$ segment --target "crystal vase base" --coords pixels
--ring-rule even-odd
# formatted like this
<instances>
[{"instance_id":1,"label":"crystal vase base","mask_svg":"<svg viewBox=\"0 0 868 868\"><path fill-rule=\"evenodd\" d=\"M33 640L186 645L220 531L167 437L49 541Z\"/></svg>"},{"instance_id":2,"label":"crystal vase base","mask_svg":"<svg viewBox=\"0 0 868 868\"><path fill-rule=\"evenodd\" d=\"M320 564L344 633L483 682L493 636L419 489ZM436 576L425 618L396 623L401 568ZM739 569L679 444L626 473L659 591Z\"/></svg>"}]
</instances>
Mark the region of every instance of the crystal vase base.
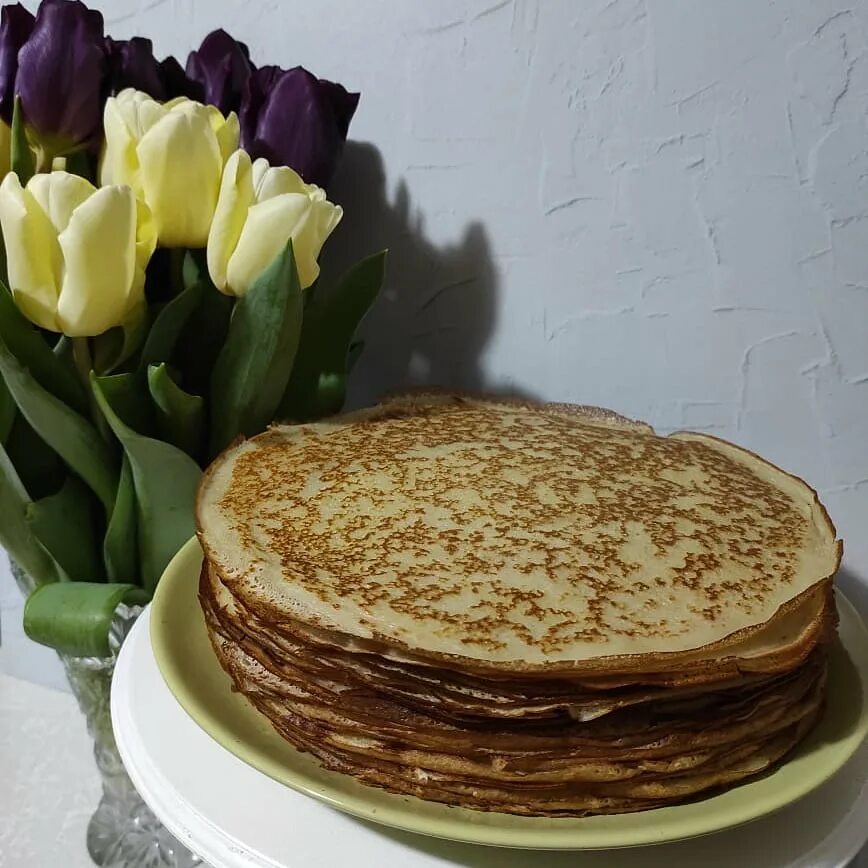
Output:
<instances>
[{"instance_id":1,"label":"crystal vase base","mask_svg":"<svg viewBox=\"0 0 868 868\"><path fill-rule=\"evenodd\" d=\"M89 822L86 840L88 852L95 864L101 868L191 868L202 864L201 860L177 842L163 826L137 793L125 770L117 750L110 719L110 690L116 655L107 658L88 658L61 656L71 688L86 719L89 732L94 741L94 756L102 782L103 794L96 811ZM139 612L119 611L117 620L125 624L124 635Z\"/></svg>"}]
</instances>

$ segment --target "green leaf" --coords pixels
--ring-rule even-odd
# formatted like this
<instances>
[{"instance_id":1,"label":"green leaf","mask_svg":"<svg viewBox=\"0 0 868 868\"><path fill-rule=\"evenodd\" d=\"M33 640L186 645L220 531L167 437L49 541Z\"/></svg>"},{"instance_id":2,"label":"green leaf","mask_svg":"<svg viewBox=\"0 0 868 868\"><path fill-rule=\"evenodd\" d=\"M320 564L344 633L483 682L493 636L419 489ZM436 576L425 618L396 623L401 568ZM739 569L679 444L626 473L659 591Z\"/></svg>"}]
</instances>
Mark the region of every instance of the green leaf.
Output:
<instances>
[{"instance_id":1,"label":"green leaf","mask_svg":"<svg viewBox=\"0 0 868 868\"><path fill-rule=\"evenodd\" d=\"M17 412L6 443L6 450L23 484L31 499L37 500L56 493L68 472L66 466L57 453L47 445L21 414Z\"/></svg>"},{"instance_id":2,"label":"green leaf","mask_svg":"<svg viewBox=\"0 0 868 868\"><path fill-rule=\"evenodd\" d=\"M39 436L65 461L67 465L84 479L101 500L107 511L111 510L115 497L117 473L108 445L100 437L93 425L78 413L42 387L11 352L4 341L0 338L0 371L21 413Z\"/></svg>"},{"instance_id":3,"label":"green leaf","mask_svg":"<svg viewBox=\"0 0 868 868\"><path fill-rule=\"evenodd\" d=\"M210 280L208 275L206 259L204 250L187 250L184 257L182 267L182 281L185 289L190 288L197 284L201 283L207 285Z\"/></svg>"},{"instance_id":4,"label":"green leaf","mask_svg":"<svg viewBox=\"0 0 868 868\"><path fill-rule=\"evenodd\" d=\"M384 278L386 250L360 261L341 279L333 292L319 294L306 311L298 353L291 378L277 413L280 418L302 421L321 417L340 411L345 399L347 375L351 365L351 343L357 327L379 293Z\"/></svg>"},{"instance_id":5,"label":"green leaf","mask_svg":"<svg viewBox=\"0 0 868 868\"><path fill-rule=\"evenodd\" d=\"M145 371L149 365L168 361L181 334L185 325L199 305L205 290L204 284L197 283L184 290L163 306L150 329L142 351L139 363L139 370Z\"/></svg>"},{"instance_id":6,"label":"green leaf","mask_svg":"<svg viewBox=\"0 0 868 868\"><path fill-rule=\"evenodd\" d=\"M109 633L114 612L119 604L144 605L149 601L149 594L134 585L81 582L72 582L61 584L48 584L34 590L27 599L24 611L24 630L32 640L69 655L106 657L110 654Z\"/></svg>"},{"instance_id":7,"label":"green leaf","mask_svg":"<svg viewBox=\"0 0 868 868\"><path fill-rule=\"evenodd\" d=\"M26 185L34 173L35 168L33 155L27 138L20 98L16 95L14 101L13 115L11 129L11 171L16 173L22 186Z\"/></svg>"},{"instance_id":8,"label":"green leaf","mask_svg":"<svg viewBox=\"0 0 868 868\"><path fill-rule=\"evenodd\" d=\"M133 476L129 458L124 454L116 498L104 540L103 555L110 581L137 580L139 574L137 538L136 502Z\"/></svg>"},{"instance_id":9,"label":"green leaf","mask_svg":"<svg viewBox=\"0 0 868 868\"><path fill-rule=\"evenodd\" d=\"M351 373L362 355L365 345L365 340L358 340L351 343L348 349L347 360L347 372Z\"/></svg>"},{"instance_id":10,"label":"green leaf","mask_svg":"<svg viewBox=\"0 0 868 868\"><path fill-rule=\"evenodd\" d=\"M226 341L217 360L211 382L211 455L225 448L238 434L253 434L262 430L273 418L290 377L301 331L303 300L290 240L283 251L252 285L247 293L236 304Z\"/></svg>"},{"instance_id":11,"label":"green leaf","mask_svg":"<svg viewBox=\"0 0 868 868\"><path fill-rule=\"evenodd\" d=\"M177 369L183 372L182 387L192 394L207 395L211 378L217 358L225 341L235 302L233 298L218 292L211 284L206 284L199 302L184 326L173 352L171 360ZM150 358L149 362L171 361L167 358Z\"/></svg>"},{"instance_id":12,"label":"green leaf","mask_svg":"<svg viewBox=\"0 0 868 868\"><path fill-rule=\"evenodd\" d=\"M11 294L5 286L0 286L0 336L10 351L29 372L39 385L69 406L83 414L88 413L88 398L72 362L71 342L60 338L54 352L42 336L20 312L15 304Z\"/></svg>"},{"instance_id":13,"label":"green leaf","mask_svg":"<svg viewBox=\"0 0 868 868\"><path fill-rule=\"evenodd\" d=\"M144 308L140 313L121 326L113 328L93 339L93 368L100 375L108 374L114 371L132 356L143 344L148 334L149 318Z\"/></svg>"},{"instance_id":14,"label":"green leaf","mask_svg":"<svg viewBox=\"0 0 868 868\"><path fill-rule=\"evenodd\" d=\"M204 400L199 396L191 395L181 389L173 380L165 364L150 366L148 370L148 382L151 395L156 408L157 429L161 438L173 444L195 458L199 453L202 441L204 417Z\"/></svg>"},{"instance_id":15,"label":"green leaf","mask_svg":"<svg viewBox=\"0 0 868 868\"><path fill-rule=\"evenodd\" d=\"M59 492L30 504L27 510L27 517L34 535L59 565L70 579L78 581L97 581L104 577L104 569L98 550L94 524L95 518L91 492L77 476L69 476Z\"/></svg>"},{"instance_id":16,"label":"green leaf","mask_svg":"<svg viewBox=\"0 0 868 868\"><path fill-rule=\"evenodd\" d=\"M152 405L144 380L137 373L125 373L102 377L95 377L109 404L124 424L140 434L151 436L157 432Z\"/></svg>"},{"instance_id":17,"label":"green leaf","mask_svg":"<svg viewBox=\"0 0 868 868\"><path fill-rule=\"evenodd\" d=\"M6 444L8 440L11 430L17 414L17 409L14 401L4 381L0 378L0 444Z\"/></svg>"},{"instance_id":18,"label":"green leaf","mask_svg":"<svg viewBox=\"0 0 868 868\"><path fill-rule=\"evenodd\" d=\"M35 537L26 515L32 502L5 449L0 446L0 513L2 517L0 524L0 543L14 561L38 584L58 581L64 577L57 564Z\"/></svg>"},{"instance_id":19,"label":"green leaf","mask_svg":"<svg viewBox=\"0 0 868 868\"><path fill-rule=\"evenodd\" d=\"M126 425L112 409L98 379L92 374L91 379L93 391L99 405L113 431L120 441L129 460L133 478L137 508L138 542L142 581L146 590L153 590L167 564L178 550L194 533L194 508L196 491L201 474L199 466L186 454L170 444L138 434Z\"/></svg>"}]
</instances>

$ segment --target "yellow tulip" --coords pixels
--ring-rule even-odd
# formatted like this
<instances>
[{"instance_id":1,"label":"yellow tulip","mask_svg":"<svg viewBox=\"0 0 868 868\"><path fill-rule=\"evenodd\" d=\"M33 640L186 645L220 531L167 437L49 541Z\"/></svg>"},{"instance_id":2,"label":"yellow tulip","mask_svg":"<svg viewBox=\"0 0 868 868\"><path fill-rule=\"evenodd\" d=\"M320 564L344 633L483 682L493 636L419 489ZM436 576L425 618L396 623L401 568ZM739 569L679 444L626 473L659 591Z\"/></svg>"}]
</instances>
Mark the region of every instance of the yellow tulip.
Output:
<instances>
[{"instance_id":1,"label":"yellow tulip","mask_svg":"<svg viewBox=\"0 0 868 868\"><path fill-rule=\"evenodd\" d=\"M140 91L126 89L106 102L104 114L105 144L100 167L101 184L128 184L150 209L156 225L159 245L166 247L205 247L218 196L224 164L229 156L238 146L239 126L237 116L231 112L225 119L218 109L181 97L162 104Z\"/></svg>"},{"instance_id":2,"label":"yellow tulip","mask_svg":"<svg viewBox=\"0 0 868 868\"><path fill-rule=\"evenodd\" d=\"M130 187L120 186L98 188L79 176L60 171L35 175L23 189L16 173L7 174L0 185L0 223L6 247L9 281L17 306L33 322L46 329L76 337L96 336L139 315L143 308L145 269L157 242L148 207L137 201Z\"/></svg>"},{"instance_id":3,"label":"yellow tulip","mask_svg":"<svg viewBox=\"0 0 868 868\"><path fill-rule=\"evenodd\" d=\"M243 296L256 279L276 258L291 238L301 287L309 287L319 275L318 257L323 244L342 218L342 209L327 200L324 190L314 185L307 184L289 167L270 167L267 160L261 158L253 162L245 151L239 149L226 162L218 201L208 240L207 258L210 275L217 289L228 295Z\"/></svg>"}]
</instances>

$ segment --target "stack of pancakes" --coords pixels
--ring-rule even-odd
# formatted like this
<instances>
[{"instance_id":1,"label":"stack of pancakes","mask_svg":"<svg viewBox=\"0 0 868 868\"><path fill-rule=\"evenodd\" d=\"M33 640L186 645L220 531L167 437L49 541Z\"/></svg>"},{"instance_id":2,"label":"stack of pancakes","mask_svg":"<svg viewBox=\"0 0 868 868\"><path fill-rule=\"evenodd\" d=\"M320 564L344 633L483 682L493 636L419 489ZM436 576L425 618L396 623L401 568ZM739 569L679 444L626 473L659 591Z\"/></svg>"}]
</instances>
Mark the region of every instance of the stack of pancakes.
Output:
<instances>
[{"instance_id":1,"label":"stack of pancakes","mask_svg":"<svg viewBox=\"0 0 868 868\"><path fill-rule=\"evenodd\" d=\"M466 807L530 815L568 816L640 810L672 803L755 776L783 758L811 729L823 707L827 646L836 627L832 582L842 552L834 528L811 488L749 452L711 437L690 432L658 437L648 426L589 408L420 395L395 398L375 408L315 424L276 427L225 451L205 475L198 499L198 533L205 552L199 595L215 653L237 687L287 740L329 768L395 792Z\"/></svg>"}]
</instances>

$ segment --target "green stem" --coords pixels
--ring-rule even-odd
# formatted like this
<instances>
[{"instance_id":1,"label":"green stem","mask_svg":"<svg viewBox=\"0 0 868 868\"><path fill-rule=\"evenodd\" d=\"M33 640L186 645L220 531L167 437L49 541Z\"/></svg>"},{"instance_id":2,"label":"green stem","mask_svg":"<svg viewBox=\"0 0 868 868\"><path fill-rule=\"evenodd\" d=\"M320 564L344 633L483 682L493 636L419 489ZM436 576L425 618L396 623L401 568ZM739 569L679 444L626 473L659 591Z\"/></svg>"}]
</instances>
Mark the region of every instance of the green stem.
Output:
<instances>
[{"instance_id":1,"label":"green stem","mask_svg":"<svg viewBox=\"0 0 868 868\"><path fill-rule=\"evenodd\" d=\"M90 391L89 384L90 371L92 366L92 361L89 343L89 338L83 337L71 338L73 358L75 363L76 369L82 382L88 387L88 391Z\"/></svg>"},{"instance_id":2,"label":"green stem","mask_svg":"<svg viewBox=\"0 0 868 868\"><path fill-rule=\"evenodd\" d=\"M73 360L79 377L87 392L91 393L90 382L90 372L92 368L92 359L88 337L75 337L71 339Z\"/></svg>"},{"instance_id":3,"label":"green stem","mask_svg":"<svg viewBox=\"0 0 868 868\"><path fill-rule=\"evenodd\" d=\"M102 437L106 442L113 443L113 437L107 422L98 405L91 386L90 375L92 368L92 356L88 337L76 337L71 339L73 360L78 374L83 384L88 397L91 419Z\"/></svg>"}]
</instances>

